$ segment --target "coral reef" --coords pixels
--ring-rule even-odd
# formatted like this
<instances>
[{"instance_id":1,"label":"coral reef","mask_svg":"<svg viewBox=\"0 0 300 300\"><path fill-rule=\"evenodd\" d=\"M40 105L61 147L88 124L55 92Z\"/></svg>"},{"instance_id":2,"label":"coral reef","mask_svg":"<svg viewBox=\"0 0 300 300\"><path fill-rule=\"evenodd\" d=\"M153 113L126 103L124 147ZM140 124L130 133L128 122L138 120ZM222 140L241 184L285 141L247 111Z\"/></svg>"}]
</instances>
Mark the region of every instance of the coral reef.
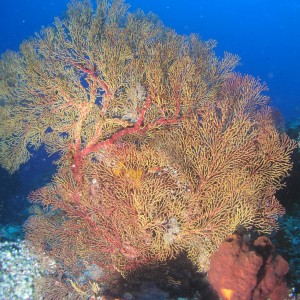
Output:
<instances>
[{"instance_id":1,"label":"coral reef","mask_svg":"<svg viewBox=\"0 0 300 300\"><path fill-rule=\"evenodd\" d=\"M280 230L276 232L273 239L276 244L276 248L280 254L281 254L288 260L290 267L290 271L287 277L289 283L294 289L296 293L300 293L300 255L299 251L300 239L300 228L299 224L300 220L300 146L300 119L295 119L287 124L286 130L289 136L297 141L297 149L293 152L292 159L294 165L291 173L286 182L286 188L281 190L277 193L278 197L286 209L286 213L284 217L280 219Z\"/></svg>"},{"instance_id":2,"label":"coral reef","mask_svg":"<svg viewBox=\"0 0 300 300\"><path fill-rule=\"evenodd\" d=\"M224 239L239 226L267 233L277 228L277 220L285 211L274 195L291 169L290 155L296 144L284 133L277 120L277 115L268 105L266 86L250 76L237 75L233 70L239 60L237 56L225 52L224 59L218 59L213 52L214 41L203 42L195 35L181 36L162 25L156 16L142 12L128 13L126 3L116 0L110 4L106 1L99 1L95 10L89 1L71 2L65 19L56 19L53 27L44 28L36 37L24 42L18 53L8 51L1 57L0 66L0 164L10 172L14 172L29 159L32 152L43 146L49 154L58 154L57 173L48 185L30 194L30 199L35 205L34 214L25 225L26 236L40 256L45 253L56 261L60 272L44 281L45 297L55 297L51 282L56 282L68 297L76 292L80 297L97 296L113 286L120 276L126 277L143 267L163 264L184 252L199 271L208 271L210 257L218 248Z\"/></svg>"}]
</instances>

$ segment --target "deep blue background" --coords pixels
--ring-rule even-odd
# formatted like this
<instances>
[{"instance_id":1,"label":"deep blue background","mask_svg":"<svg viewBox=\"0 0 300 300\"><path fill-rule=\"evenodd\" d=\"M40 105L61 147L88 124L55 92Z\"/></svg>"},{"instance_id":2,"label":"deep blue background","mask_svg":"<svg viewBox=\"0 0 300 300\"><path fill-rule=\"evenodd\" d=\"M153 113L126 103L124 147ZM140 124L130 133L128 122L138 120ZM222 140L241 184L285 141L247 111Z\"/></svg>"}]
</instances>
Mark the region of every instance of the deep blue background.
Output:
<instances>
[{"instance_id":1,"label":"deep blue background","mask_svg":"<svg viewBox=\"0 0 300 300\"><path fill-rule=\"evenodd\" d=\"M199 33L204 40L213 39L218 40L217 55L222 56L225 51L233 52L241 57L241 63L237 71L250 74L262 79L270 88L269 94L272 100L272 104L282 111L287 120L300 116L300 19L300 1L290 0L189 0L182 1L175 0L129 0L132 10L139 8L157 13L166 25L173 28L180 34ZM29 38L43 26L51 25L55 16L63 16L68 0L2 0L0 4L0 54L7 49L17 50L22 40ZM26 196L29 191L49 181L51 170L44 154L40 151L27 165L22 167L14 176L8 176L6 172L0 169L0 223L9 218L10 213L17 210L23 216L22 210L26 205Z\"/></svg>"}]
</instances>

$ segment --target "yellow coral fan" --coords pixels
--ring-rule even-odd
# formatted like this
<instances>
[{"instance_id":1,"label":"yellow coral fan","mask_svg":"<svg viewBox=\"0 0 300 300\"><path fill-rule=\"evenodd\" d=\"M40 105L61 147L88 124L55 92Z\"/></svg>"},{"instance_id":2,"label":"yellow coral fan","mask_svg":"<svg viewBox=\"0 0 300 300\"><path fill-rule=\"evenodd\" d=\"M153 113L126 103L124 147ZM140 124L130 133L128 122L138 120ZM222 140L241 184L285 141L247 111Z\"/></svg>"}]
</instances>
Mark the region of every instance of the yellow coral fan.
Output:
<instances>
[{"instance_id":1,"label":"yellow coral fan","mask_svg":"<svg viewBox=\"0 0 300 300\"><path fill-rule=\"evenodd\" d=\"M115 0L110 4L106 1L97 1L96 11L89 1L74 1L70 4L66 18L55 20L54 26L43 29L36 37L23 43L19 53L9 52L3 55L0 64L0 164L12 173L29 159L31 153L43 144L49 154L59 153L58 170L51 184L31 194L30 200L46 209L42 212L38 209L25 226L28 238L40 253L46 252L63 266L75 281L86 269L96 268L98 274L104 274L98 282L72 287L83 295L91 291L91 286L114 276L116 272L124 275L145 265L168 261L184 251L199 270L208 270L210 256L218 247L224 238L239 226L269 232L277 228L277 218L285 212L274 195L291 169L290 155L296 145L278 128L265 93L266 87L254 78L232 73L239 57L226 53L221 61L213 53L214 41L203 42L196 35L182 36L165 27L155 15L141 12L128 13L126 4L121 0Z\"/></svg>"}]
</instances>

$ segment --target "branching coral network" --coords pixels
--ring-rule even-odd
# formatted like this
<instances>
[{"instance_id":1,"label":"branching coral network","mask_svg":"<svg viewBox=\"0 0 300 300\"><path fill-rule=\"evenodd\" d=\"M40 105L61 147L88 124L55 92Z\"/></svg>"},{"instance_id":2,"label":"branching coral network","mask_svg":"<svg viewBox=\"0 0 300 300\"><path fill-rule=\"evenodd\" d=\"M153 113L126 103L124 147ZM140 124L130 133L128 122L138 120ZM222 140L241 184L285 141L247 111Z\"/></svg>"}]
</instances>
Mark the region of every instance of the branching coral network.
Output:
<instances>
[{"instance_id":1,"label":"branching coral network","mask_svg":"<svg viewBox=\"0 0 300 300\"><path fill-rule=\"evenodd\" d=\"M0 162L9 172L14 172L30 158L31 153L43 145L49 154L59 153L57 173L48 185L31 193L30 200L44 209L37 208L26 224L27 239L34 245L35 251L49 255L69 274L72 284L62 283L67 288L92 294L91 287L110 280L117 272L125 276L142 266L162 263L185 252L199 270L208 270L210 255L216 251L221 242L239 226L268 233L277 228L277 218L285 212L274 195L291 169L290 155L296 144L277 126L276 115L268 105L268 98L265 94L266 86L250 76L243 76L233 72L239 58L226 52L223 59L218 59L213 52L215 41L202 42L197 35L182 36L165 27L156 16L138 11L130 14L124 1L116 0L109 4L105 1L99 1L94 11L89 1L70 3L65 19L55 19L54 26L45 28L33 38L21 45L20 52L8 52L3 55L0 64ZM84 281L80 276L88 273Z\"/></svg>"}]
</instances>

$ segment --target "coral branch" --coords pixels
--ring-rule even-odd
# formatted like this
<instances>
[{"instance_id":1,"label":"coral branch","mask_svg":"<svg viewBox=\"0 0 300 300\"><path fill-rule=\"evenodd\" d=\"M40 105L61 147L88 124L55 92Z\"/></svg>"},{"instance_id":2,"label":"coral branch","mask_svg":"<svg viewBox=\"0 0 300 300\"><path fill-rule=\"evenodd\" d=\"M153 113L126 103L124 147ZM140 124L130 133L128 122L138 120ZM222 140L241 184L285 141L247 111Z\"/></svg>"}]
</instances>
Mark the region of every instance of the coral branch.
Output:
<instances>
[{"instance_id":1,"label":"coral branch","mask_svg":"<svg viewBox=\"0 0 300 300\"><path fill-rule=\"evenodd\" d=\"M31 153L43 145L49 154L57 154L57 173L49 184L30 195L30 201L39 205L25 226L27 237L38 253L50 256L63 271L59 283L66 292L72 290L86 297L99 292L98 285L111 286L116 273L125 277L131 272L147 265L165 264L185 253L199 271L208 271L211 255L218 249L225 237L242 228L268 233L278 227L278 219L285 211L274 195L292 168L290 156L296 144L282 131L268 102L265 85L250 76L243 76L232 71L239 59L234 55L226 54L222 60L218 60L212 50L214 42L203 42L196 35L182 36L163 26L156 17L140 12L128 13L122 0L104 1L98 0L95 12L90 1L72 1L64 20L56 19L53 27L46 28L34 38L23 43L19 53L7 52L0 61L0 164L12 173L30 158Z\"/></svg>"}]
</instances>

